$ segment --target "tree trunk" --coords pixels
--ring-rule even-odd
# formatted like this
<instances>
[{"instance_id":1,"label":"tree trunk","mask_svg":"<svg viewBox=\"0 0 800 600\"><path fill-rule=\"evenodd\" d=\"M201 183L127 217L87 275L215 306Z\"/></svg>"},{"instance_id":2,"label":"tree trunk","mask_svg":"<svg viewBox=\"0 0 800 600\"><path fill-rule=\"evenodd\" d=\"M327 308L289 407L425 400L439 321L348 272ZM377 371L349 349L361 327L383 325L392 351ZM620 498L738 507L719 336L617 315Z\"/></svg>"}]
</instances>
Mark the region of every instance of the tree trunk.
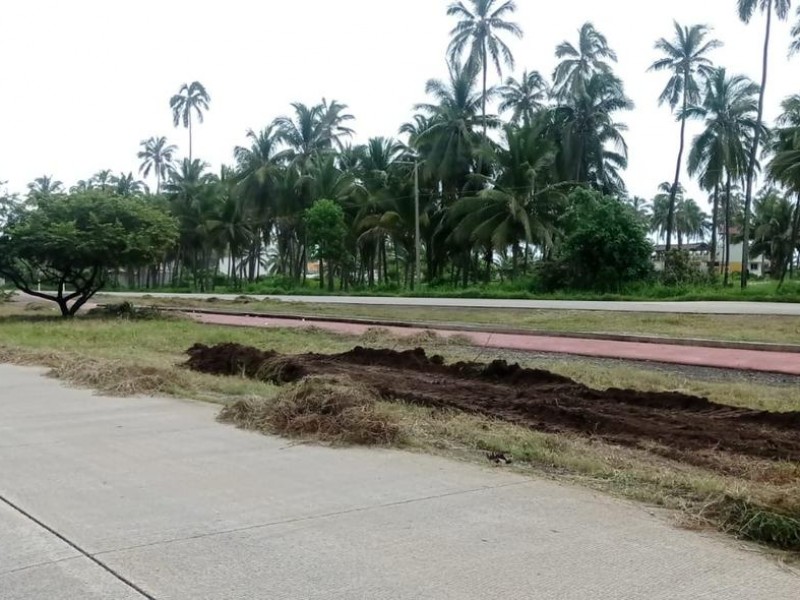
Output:
<instances>
[{"instance_id":1,"label":"tree trunk","mask_svg":"<svg viewBox=\"0 0 800 600\"><path fill-rule=\"evenodd\" d=\"M680 178L683 161L683 156L685 149L686 111L688 104L688 95L684 89L683 100L683 111L681 120L679 152L677 161L674 181L670 193L667 222L666 243L667 257L671 249L672 241L672 237L675 227L675 205L678 191L680 184ZM684 81L687 81L685 76Z\"/></svg>"},{"instance_id":2,"label":"tree trunk","mask_svg":"<svg viewBox=\"0 0 800 600\"><path fill-rule=\"evenodd\" d=\"M725 246L724 269L724 285L726 288L729 284L730 278L730 255L731 201L731 176L728 171L726 185L726 196L725 219Z\"/></svg>"},{"instance_id":3,"label":"tree trunk","mask_svg":"<svg viewBox=\"0 0 800 600\"><path fill-rule=\"evenodd\" d=\"M325 286L324 267L324 261L320 257L319 264L319 283L320 283L319 287L324 290Z\"/></svg>"},{"instance_id":4,"label":"tree trunk","mask_svg":"<svg viewBox=\"0 0 800 600\"><path fill-rule=\"evenodd\" d=\"M712 219L711 246L711 263L709 267L709 274L715 274L716 270L717 254L718 228L719 214L718 216L719 206L719 184L718 181L715 185L713 195Z\"/></svg>"},{"instance_id":5,"label":"tree trunk","mask_svg":"<svg viewBox=\"0 0 800 600\"><path fill-rule=\"evenodd\" d=\"M765 91L767 82L773 2L770 0L767 9L767 15L762 67L762 80L759 97L757 125L749 158L745 199L743 235L742 265L741 284L742 289L746 289L748 284L749 266L749 260L750 212L752 204L756 163L761 136L761 125L763 117L765 97Z\"/></svg>"},{"instance_id":6,"label":"tree trunk","mask_svg":"<svg viewBox=\"0 0 800 600\"><path fill-rule=\"evenodd\" d=\"M798 195L795 207L794 221L792 227L790 246L788 256L783 265L778 289L781 289L784 284L787 272L791 270L792 268L800 234L800 192Z\"/></svg>"},{"instance_id":7,"label":"tree trunk","mask_svg":"<svg viewBox=\"0 0 800 600\"><path fill-rule=\"evenodd\" d=\"M484 143L487 139L487 125L486 117L487 95L488 64L486 42L484 39L482 51L483 75L483 86L482 107L483 129L483 133Z\"/></svg>"},{"instance_id":8,"label":"tree trunk","mask_svg":"<svg viewBox=\"0 0 800 600\"><path fill-rule=\"evenodd\" d=\"M192 146L193 142L192 137L192 121L191 114L190 112L188 121L189 139L189 161L191 164L192 160Z\"/></svg>"}]
</instances>

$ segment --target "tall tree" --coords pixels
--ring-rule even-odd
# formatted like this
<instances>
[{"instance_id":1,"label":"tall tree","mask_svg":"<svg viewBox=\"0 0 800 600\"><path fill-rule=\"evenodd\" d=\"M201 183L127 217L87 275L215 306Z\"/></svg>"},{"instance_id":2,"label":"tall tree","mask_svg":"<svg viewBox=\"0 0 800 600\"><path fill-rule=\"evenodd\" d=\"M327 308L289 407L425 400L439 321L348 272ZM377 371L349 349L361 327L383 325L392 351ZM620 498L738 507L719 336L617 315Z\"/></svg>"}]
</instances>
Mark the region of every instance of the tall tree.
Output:
<instances>
[{"instance_id":1,"label":"tall tree","mask_svg":"<svg viewBox=\"0 0 800 600\"><path fill-rule=\"evenodd\" d=\"M759 96L758 109L758 124L762 123L763 119L766 85L767 87L770 42L773 14L780 20L787 20L791 6L791 0L737 0L739 17L743 22L749 23L758 9L766 15L766 20L762 66L762 78ZM749 150L749 161L747 171L745 194L745 208L743 234L744 239L742 260L743 264L741 283L743 290L747 287L748 277L750 234L750 216L753 194L754 182L762 131L760 127L755 130L755 135Z\"/></svg>"},{"instance_id":2,"label":"tall tree","mask_svg":"<svg viewBox=\"0 0 800 600\"><path fill-rule=\"evenodd\" d=\"M189 150L188 157L191 164L193 154L193 138L192 134L193 126L193 119L195 114L200 123L204 121L204 116L203 112L208 110L211 99L205 87L197 80L189 84L183 84L178 93L173 96L170 100L170 105L173 115L174 126L177 127L182 124L189 132Z\"/></svg>"},{"instance_id":3,"label":"tall tree","mask_svg":"<svg viewBox=\"0 0 800 600\"><path fill-rule=\"evenodd\" d=\"M778 120L779 127L773 139L772 149L774 157L768 168L772 179L781 183L791 192L797 196L790 236L791 252L786 253L787 262L781 266L780 280L782 285L792 259L800 241L800 95L793 95L782 102L782 113Z\"/></svg>"},{"instance_id":4,"label":"tall tree","mask_svg":"<svg viewBox=\"0 0 800 600\"><path fill-rule=\"evenodd\" d=\"M464 53L468 51L468 61L472 66L481 68L483 80L482 109L484 139L487 133L486 110L488 95L488 70L490 62L494 65L499 76L502 76L502 63L513 69L514 59L511 50L501 37L502 32L518 38L522 38L523 32L519 25L505 19L516 11L516 3L512 0L467 0L470 5L469 9L462 1L454 2L448 7L447 14L459 18L458 23L451 32L451 40L448 50L451 63L459 62Z\"/></svg>"},{"instance_id":5,"label":"tall tree","mask_svg":"<svg viewBox=\"0 0 800 600\"><path fill-rule=\"evenodd\" d=\"M618 58L614 50L610 48L607 38L595 28L592 23L587 22L579 30L579 35L577 47L566 40L556 47L556 58L560 61L553 74L554 86L554 95L560 100L569 97L581 96L585 91L587 83L596 75L613 75L613 69L609 62L617 62Z\"/></svg>"},{"instance_id":6,"label":"tall tree","mask_svg":"<svg viewBox=\"0 0 800 600\"><path fill-rule=\"evenodd\" d=\"M509 77L504 85L497 90L501 100L499 111L502 113L512 111L511 121L517 125L531 126L535 116L544 106L549 95L547 82L538 71L530 72L526 70L518 82L514 77Z\"/></svg>"},{"instance_id":7,"label":"tall tree","mask_svg":"<svg viewBox=\"0 0 800 600\"><path fill-rule=\"evenodd\" d=\"M671 247L674 226L676 197L679 186L685 148L685 137L688 105L697 104L701 101L701 88L697 79L698 74L706 79L712 72L712 63L707 56L712 50L721 46L721 42L715 39L707 40L709 29L704 25L695 25L691 27L681 26L677 21L674 23L675 35L672 41L661 37L654 46L664 54L649 67L652 71L669 71L670 78L659 99L659 104L668 103L673 112L681 105L678 117L680 124L680 140L674 180L670 193L666 237L666 245L668 253Z\"/></svg>"},{"instance_id":8,"label":"tall tree","mask_svg":"<svg viewBox=\"0 0 800 600\"><path fill-rule=\"evenodd\" d=\"M174 155L177 150L176 146L167 143L166 137L152 137L139 143L142 149L138 152L137 157L141 160L139 171L144 177L148 177L152 171L156 178L156 194L160 193L162 181L166 179L173 165Z\"/></svg>"},{"instance_id":9,"label":"tall tree","mask_svg":"<svg viewBox=\"0 0 800 600\"><path fill-rule=\"evenodd\" d=\"M694 141L689 157L689 174L702 173L707 185L712 185L717 189L721 186L724 178L725 236L725 264L728 262L731 232L732 186L746 175L748 160L747 152L760 126L757 117L759 87L745 76L729 76L725 68L717 68L707 81L705 95L702 105L689 107L690 116L704 119L704 130ZM712 237L712 245L716 253L716 237ZM725 272L726 284L729 273L726 266ZM712 213L712 217L718 213L716 206Z\"/></svg>"}]
</instances>

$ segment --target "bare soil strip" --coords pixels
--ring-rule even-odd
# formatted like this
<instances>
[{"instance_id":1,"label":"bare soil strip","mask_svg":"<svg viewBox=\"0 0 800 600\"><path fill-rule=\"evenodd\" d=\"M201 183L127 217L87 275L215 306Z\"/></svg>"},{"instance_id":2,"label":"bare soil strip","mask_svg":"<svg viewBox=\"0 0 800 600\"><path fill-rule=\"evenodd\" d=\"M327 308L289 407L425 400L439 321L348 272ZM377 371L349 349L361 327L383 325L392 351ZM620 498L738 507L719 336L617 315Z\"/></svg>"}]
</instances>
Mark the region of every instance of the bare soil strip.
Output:
<instances>
[{"instance_id":1,"label":"bare soil strip","mask_svg":"<svg viewBox=\"0 0 800 600\"><path fill-rule=\"evenodd\" d=\"M406 402L436 408L454 409L495 418L547 432L580 434L622 445L643 448L662 455L718 470L725 470L724 455L737 455L776 461L800 461L800 412L780 413L747 410L714 403L704 398L669 392L659 393L619 389L595 390L564 377L547 372L527 369L498 360L490 364L462 363L448 365L438 356L428 357L423 349L403 352L358 347L348 352L335 355L306 354L284 355L235 344L224 344L212 347L197 345L190 349L187 365L191 370L220 375L243 376L283 384L295 382L309 376L346 376L375 391L385 400Z\"/></svg>"}]
</instances>

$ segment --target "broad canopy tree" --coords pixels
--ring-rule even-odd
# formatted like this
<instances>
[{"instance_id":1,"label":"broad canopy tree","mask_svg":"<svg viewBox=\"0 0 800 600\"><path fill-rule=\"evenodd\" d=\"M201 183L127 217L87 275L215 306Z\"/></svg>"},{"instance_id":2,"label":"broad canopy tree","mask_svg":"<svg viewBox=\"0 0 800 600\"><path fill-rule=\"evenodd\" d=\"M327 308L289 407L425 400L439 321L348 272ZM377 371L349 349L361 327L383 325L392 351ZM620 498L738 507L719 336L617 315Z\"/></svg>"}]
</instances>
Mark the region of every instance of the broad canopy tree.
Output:
<instances>
[{"instance_id":1,"label":"broad canopy tree","mask_svg":"<svg viewBox=\"0 0 800 600\"><path fill-rule=\"evenodd\" d=\"M163 259L164 253L177 242L177 227L173 219L161 210L138 199L121 197L97 190L69 195L56 196L29 204L18 203L10 211L0 233L0 274L20 290L33 296L57 303L64 317L74 316L106 283L109 273L119 269L150 265ZM37 291L39 282L57 287L56 293Z\"/></svg>"}]
</instances>

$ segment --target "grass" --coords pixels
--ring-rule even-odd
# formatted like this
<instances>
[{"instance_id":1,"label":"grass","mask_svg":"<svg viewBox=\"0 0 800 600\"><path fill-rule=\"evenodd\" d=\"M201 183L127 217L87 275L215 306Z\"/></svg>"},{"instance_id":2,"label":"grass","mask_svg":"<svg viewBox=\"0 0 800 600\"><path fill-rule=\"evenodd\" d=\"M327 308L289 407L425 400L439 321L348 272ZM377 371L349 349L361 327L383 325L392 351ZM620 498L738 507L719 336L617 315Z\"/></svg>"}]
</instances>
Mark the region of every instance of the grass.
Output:
<instances>
[{"instance_id":1,"label":"grass","mask_svg":"<svg viewBox=\"0 0 800 600\"><path fill-rule=\"evenodd\" d=\"M800 317L781 316L688 314L510 309L490 309L351 305L335 305L292 303L266 300L260 301L243 296L239 300L229 301L220 300L208 301L178 298L152 298L136 299L137 303L177 307L187 307L229 311L336 318L356 318L438 325L466 325L515 329L540 332L626 334L746 342L762 342L800 344Z\"/></svg>"},{"instance_id":2,"label":"grass","mask_svg":"<svg viewBox=\"0 0 800 600\"><path fill-rule=\"evenodd\" d=\"M344 351L367 341L314 331L243 329L200 325L188 320L60 319L7 306L0 307L0 361L53 367L54 374L74 383L116 395L159 394L215 402L228 407L227 417L240 425L328 441L386 443L410 450L488 464L486 453L500 453L511 458L510 468L524 474L556 478L678 511L681 523L697 527L713 527L741 538L753 540L800 555L800 465L720 455L725 468L714 470L693 466L644 448L624 448L574 435L543 433L504 422L459 413L364 398L356 402L341 397L353 385L336 382L324 389L322 406L301 388L281 388L249 379L196 374L179 367L190 345L234 342L285 353ZM542 359L524 355L524 366L549 369L596 387L629 387L647 390L675 390L707 396L713 401L757 409L800 410L800 386L765 381L748 381L732 376L724 378L656 370L620 363L572 359ZM452 360L486 360L500 357L520 359L520 355L484 351L428 337L427 348ZM369 435L352 437L319 421L318 413L327 411L338 418L345 412L367 420ZM410 342L397 340L378 331L371 334L371 344L405 349Z\"/></svg>"}]
</instances>

